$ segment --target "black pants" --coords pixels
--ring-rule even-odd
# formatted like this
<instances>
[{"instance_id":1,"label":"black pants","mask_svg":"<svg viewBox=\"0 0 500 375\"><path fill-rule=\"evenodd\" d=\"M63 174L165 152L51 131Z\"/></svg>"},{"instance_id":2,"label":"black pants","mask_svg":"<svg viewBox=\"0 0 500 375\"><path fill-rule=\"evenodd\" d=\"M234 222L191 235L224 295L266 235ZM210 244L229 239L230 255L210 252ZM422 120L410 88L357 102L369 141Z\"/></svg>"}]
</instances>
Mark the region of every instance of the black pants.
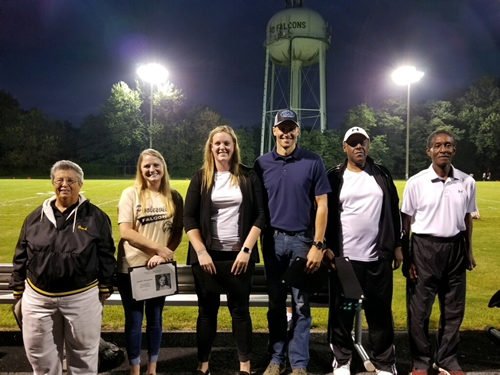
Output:
<instances>
[{"instance_id":1,"label":"black pants","mask_svg":"<svg viewBox=\"0 0 500 375\"><path fill-rule=\"evenodd\" d=\"M355 273L363 290L366 299L363 302L372 350L369 354L372 362L377 369L394 373L395 369L394 329L391 305L393 289L393 273L390 260L380 260L373 262L367 262L351 261ZM333 367L337 368L347 363L351 358L354 347L351 333L356 312L354 308L348 309L344 308L346 301L340 294L340 283L336 273L332 273L330 289L329 332L329 339L334 356Z\"/></svg>"},{"instance_id":2,"label":"black pants","mask_svg":"<svg viewBox=\"0 0 500 375\"><path fill-rule=\"evenodd\" d=\"M197 339L198 359L201 363L209 361L211 351L217 330L217 318L220 305L220 293L204 290L203 285L203 271L198 263L192 265L192 270L194 277L196 290L198 298ZM227 295L228 308L232 318L232 331L236 344L239 360L241 362L245 362L251 360L252 350L252 324L249 309L249 298L251 286L251 278L249 278L248 285L241 290L235 291L230 291ZM238 252L210 251L213 261L235 259ZM250 261L246 272L253 274L255 265L252 261Z\"/></svg>"},{"instance_id":3,"label":"black pants","mask_svg":"<svg viewBox=\"0 0 500 375\"><path fill-rule=\"evenodd\" d=\"M436 293L438 296L441 315L440 315L435 358L436 364L448 370L460 370L457 357L459 338L459 329L463 319L465 308L466 282L466 262L463 236L459 235L452 238L443 238L413 234L412 239L412 254L418 277L417 284L407 279L407 322L410 341L410 347L414 368L427 369L431 363L431 357L428 330L430 317Z\"/></svg>"}]
</instances>

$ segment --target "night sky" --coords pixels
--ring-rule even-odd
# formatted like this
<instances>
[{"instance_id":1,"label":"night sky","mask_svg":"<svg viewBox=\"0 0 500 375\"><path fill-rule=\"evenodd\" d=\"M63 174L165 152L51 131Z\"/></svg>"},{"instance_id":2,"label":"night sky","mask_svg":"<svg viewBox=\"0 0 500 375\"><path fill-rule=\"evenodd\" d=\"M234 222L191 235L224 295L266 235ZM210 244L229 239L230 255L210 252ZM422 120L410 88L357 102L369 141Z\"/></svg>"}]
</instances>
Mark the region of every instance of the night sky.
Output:
<instances>
[{"instance_id":1,"label":"night sky","mask_svg":"<svg viewBox=\"0 0 500 375\"><path fill-rule=\"evenodd\" d=\"M284 9L283 0L0 0L0 89L11 93L25 110L36 107L57 119L69 121L78 126L86 115L99 113L101 105L105 104L113 84L123 80L133 87L137 68L142 63L159 62L170 71L170 81L183 90L191 102L210 106L215 109L235 127L259 124L261 120L265 55L264 46L267 23L274 14ZM410 63L426 73L423 79L411 88L414 100L441 99L445 93L456 88L465 88L484 75L500 76L500 0L304 0L304 6L319 12L332 28L332 42L327 54L327 95L329 127L337 127L348 109L364 102L373 107L390 97L406 97L406 89L393 83L389 74L400 65Z\"/></svg>"}]
</instances>

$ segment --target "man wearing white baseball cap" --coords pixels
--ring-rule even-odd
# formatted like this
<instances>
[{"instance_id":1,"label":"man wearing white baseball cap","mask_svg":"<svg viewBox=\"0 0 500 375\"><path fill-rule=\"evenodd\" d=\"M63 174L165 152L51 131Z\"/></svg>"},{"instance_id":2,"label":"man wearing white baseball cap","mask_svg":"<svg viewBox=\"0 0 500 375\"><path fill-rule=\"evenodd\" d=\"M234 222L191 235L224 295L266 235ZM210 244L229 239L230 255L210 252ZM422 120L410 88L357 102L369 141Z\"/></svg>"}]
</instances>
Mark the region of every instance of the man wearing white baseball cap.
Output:
<instances>
[{"instance_id":1,"label":"man wearing white baseball cap","mask_svg":"<svg viewBox=\"0 0 500 375\"><path fill-rule=\"evenodd\" d=\"M364 136L369 142L369 137L365 130L363 128L357 127L353 127L346 131L343 141L344 142L345 142L353 135L360 134Z\"/></svg>"},{"instance_id":2,"label":"man wearing white baseball cap","mask_svg":"<svg viewBox=\"0 0 500 375\"><path fill-rule=\"evenodd\" d=\"M370 141L367 133L362 127L352 127L344 134L343 149L347 156L345 161L327 172L332 191L328 196L328 224L326 234L327 245L334 251L327 250L325 258L348 257L366 298L363 303L368 326L371 345L370 359L379 375L387 375L396 374L394 341L394 331L392 314L393 270L399 268L403 259L401 248L401 220L398 206L399 197L391 176L386 168L376 163L368 156ZM354 347L351 333L356 310L343 308L347 301L343 296L337 274L332 272L330 288L329 340L333 353L333 375L350 375L351 358Z\"/></svg>"}]
</instances>

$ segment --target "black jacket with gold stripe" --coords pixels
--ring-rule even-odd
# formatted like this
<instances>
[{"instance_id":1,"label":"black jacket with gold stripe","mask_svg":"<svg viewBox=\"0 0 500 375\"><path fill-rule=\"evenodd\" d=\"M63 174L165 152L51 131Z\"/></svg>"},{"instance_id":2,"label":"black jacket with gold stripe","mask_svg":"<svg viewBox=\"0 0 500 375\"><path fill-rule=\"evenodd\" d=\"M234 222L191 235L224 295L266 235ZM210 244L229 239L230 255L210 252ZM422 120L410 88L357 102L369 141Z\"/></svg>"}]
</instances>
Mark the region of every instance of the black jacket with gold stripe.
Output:
<instances>
[{"instance_id":1,"label":"black jacket with gold stripe","mask_svg":"<svg viewBox=\"0 0 500 375\"><path fill-rule=\"evenodd\" d=\"M11 276L9 287L14 290L14 294L22 294L25 286L25 281L36 291L46 296L57 297L79 293L98 285L101 293L113 293L111 280L116 268L115 252L110 219L105 213L80 194L78 204L67 216L62 226L58 228L52 205L55 196L46 200L43 204L27 216L23 224L13 260L14 271Z\"/></svg>"}]
</instances>

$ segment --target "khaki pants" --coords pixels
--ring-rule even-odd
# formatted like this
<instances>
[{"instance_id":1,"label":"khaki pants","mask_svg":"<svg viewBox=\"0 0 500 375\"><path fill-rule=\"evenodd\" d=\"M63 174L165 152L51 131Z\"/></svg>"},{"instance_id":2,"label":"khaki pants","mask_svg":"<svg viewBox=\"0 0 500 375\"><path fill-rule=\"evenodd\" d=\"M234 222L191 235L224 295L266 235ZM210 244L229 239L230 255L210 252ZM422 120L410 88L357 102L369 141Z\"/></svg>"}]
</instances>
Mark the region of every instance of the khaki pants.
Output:
<instances>
[{"instance_id":1,"label":"khaki pants","mask_svg":"<svg viewBox=\"0 0 500 375\"><path fill-rule=\"evenodd\" d=\"M27 356L35 374L62 375L63 346L66 350L67 374L97 374L98 364L98 351L101 329L102 307L97 286L84 292L73 295L61 297L47 297L36 292L27 284L22 298L23 328L23 339Z\"/></svg>"}]
</instances>

